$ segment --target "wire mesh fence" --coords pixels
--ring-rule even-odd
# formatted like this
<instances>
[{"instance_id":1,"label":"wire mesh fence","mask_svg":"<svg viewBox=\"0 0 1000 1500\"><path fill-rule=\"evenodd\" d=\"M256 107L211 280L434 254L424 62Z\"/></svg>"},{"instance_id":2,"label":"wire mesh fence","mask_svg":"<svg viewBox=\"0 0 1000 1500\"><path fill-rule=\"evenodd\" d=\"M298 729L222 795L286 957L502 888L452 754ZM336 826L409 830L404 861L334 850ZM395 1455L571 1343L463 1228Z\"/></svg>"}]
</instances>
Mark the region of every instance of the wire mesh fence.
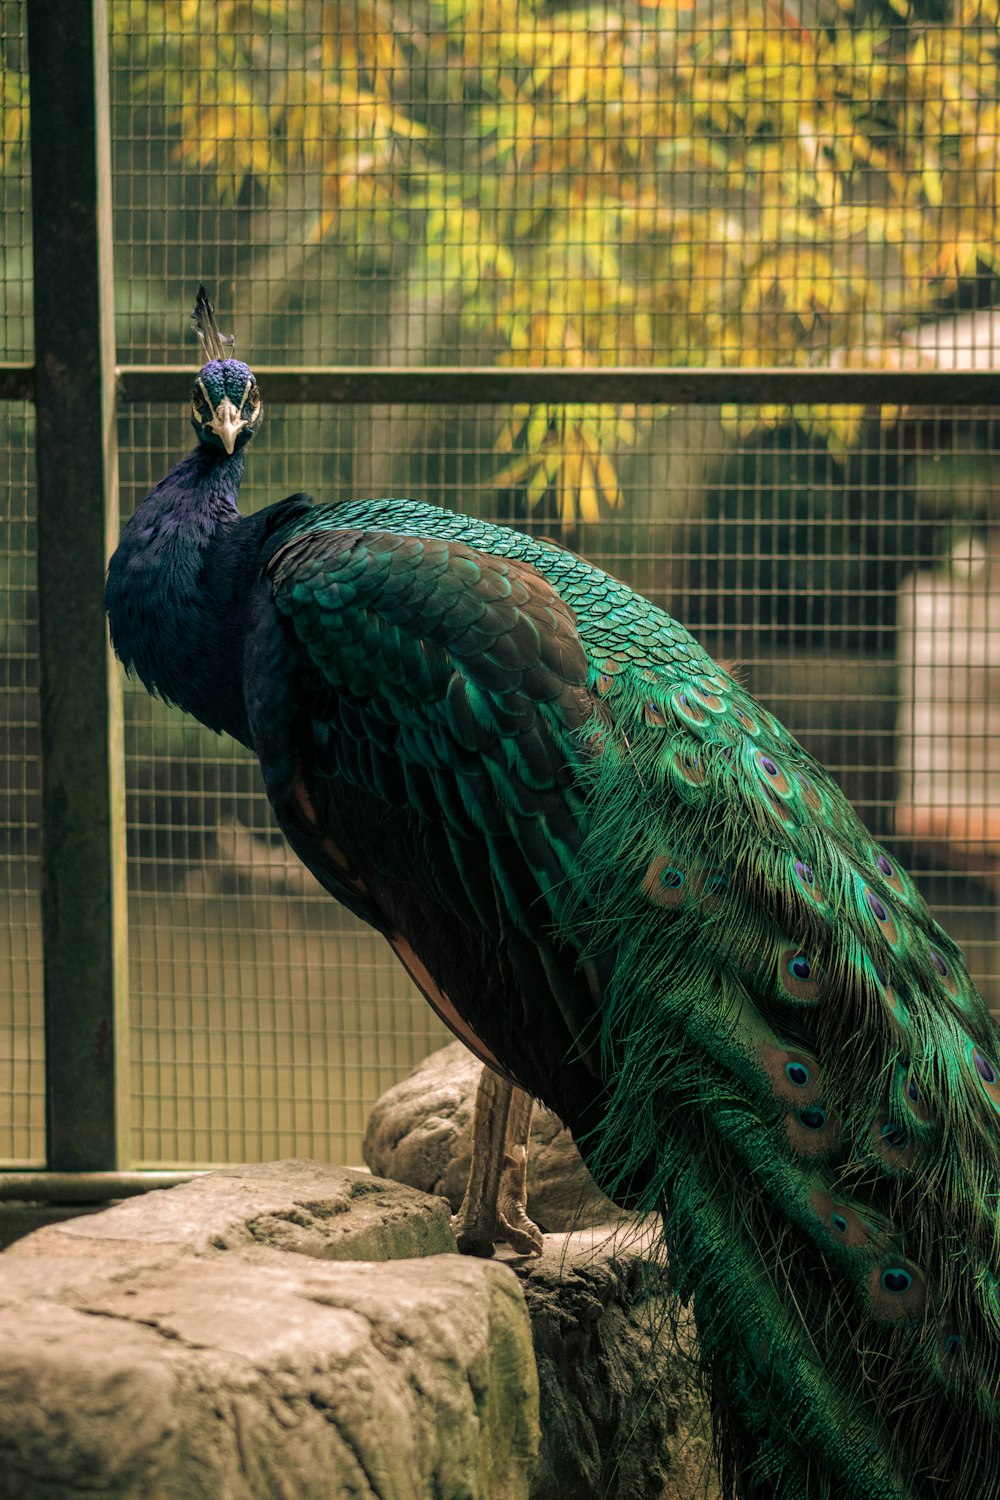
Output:
<instances>
[{"instance_id":1,"label":"wire mesh fence","mask_svg":"<svg viewBox=\"0 0 1000 1500\"><path fill-rule=\"evenodd\" d=\"M245 333L259 361L388 363L503 358L522 363L803 364L833 358L949 358L948 331L916 327L950 305L967 313L992 306L996 259L998 61L993 0L810 3L793 10L755 0L636 0L568 6L537 0L428 0L400 7L383 0L233 0L208 10L171 0L120 0L112 9L121 335L134 358L156 359L181 349L176 313L199 275L228 290L238 285ZM965 323L958 336L966 354L989 356L994 334L989 318Z\"/></svg>"},{"instance_id":2,"label":"wire mesh fence","mask_svg":"<svg viewBox=\"0 0 1000 1500\"><path fill-rule=\"evenodd\" d=\"M45 1161L41 971L39 807L39 721L35 587L34 414L29 403L0 403L0 664L0 1159L29 1166ZM23 5L0 11L2 133L0 191L0 357L13 361L31 358L30 177L24 152L27 138L26 48Z\"/></svg>"},{"instance_id":3,"label":"wire mesh fence","mask_svg":"<svg viewBox=\"0 0 1000 1500\"><path fill-rule=\"evenodd\" d=\"M959 3L942 13L816 3L795 17L772 5L643 3L564 8L527 0L428 0L419 6L234 0L209 9L167 0L119 0L110 6L117 327L121 363L198 363L184 313L203 278L251 364L885 366L881 404L790 407L281 405L269 399L242 493L252 509L303 487L322 499L408 494L535 530L584 553L664 605L729 662L839 779L873 830L906 862L999 1009L1000 798L997 413L981 407L900 407L892 370L996 364L999 22L986 4ZM319 893L278 842L249 755L130 689L126 697L134 1157L142 1165L191 1165L297 1153L355 1162L368 1104L445 1035L380 941ZM4 938L0 977L12 1000L0 1013L0 1161L43 1161L36 666L32 637L31 411L7 406L0 665ZM4 92L3 355L30 358L30 287L22 4L0 6ZM186 408L134 402L118 418L124 515L185 449Z\"/></svg>"},{"instance_id":4,"label":"wire mesh fence","mask_svg":"<svg viewBox=\"0 0 1000 1500\"><path fill-rule=\"evenodd\" d=\"M912 410L891 426L872 418L846 466L796 428L735 433L718 410L699 408L651 414L647 438L629 459L627 512L586 529L586 553L681 617L724 659L737 662L748 683L839 778L872 829L912 867L942 920L957 935L991 1000L1000 1002L995 902L1000 892L1000 845L977 828L995 814L990 798L998 773L992 687L1000 670L1000 608L994 602L997 563L991 529L997 434L990 412ZM153 1166L295 1152L355 1160L366 1111L375 1095L446 1035L379 940L327 900L275 839L249 756L134 691L127 697L132 974L138 1159ZM305 481L327 498L381 491L431 496L447 505L559 535L554 500L529 512L522 496L493 485L495 413L491 408L425 409L276 410L251 455L243 493L252 508ZM136 496L170 463L169 441L161 454L124 445ZM140 440L154 412L138 408L130 416L131 440Z\"/></svg>"},{"instance_id":5,"label":"wire mesh fence","mask_svg":"<svg viewBox=\"0 0 1000 1500\"><path fill-rule=\"evenodd\" d=\"M0 1129L0 1158L19 1164L36 1164L44 1160L43 1067L40 916L39 777L37 640L33 593L35 580L33 483L31 455L34 438L33 413L28 405L0 409L0 462L5 503L0 522L0 631L0 935Z\"/></svg>"}]
</instances>

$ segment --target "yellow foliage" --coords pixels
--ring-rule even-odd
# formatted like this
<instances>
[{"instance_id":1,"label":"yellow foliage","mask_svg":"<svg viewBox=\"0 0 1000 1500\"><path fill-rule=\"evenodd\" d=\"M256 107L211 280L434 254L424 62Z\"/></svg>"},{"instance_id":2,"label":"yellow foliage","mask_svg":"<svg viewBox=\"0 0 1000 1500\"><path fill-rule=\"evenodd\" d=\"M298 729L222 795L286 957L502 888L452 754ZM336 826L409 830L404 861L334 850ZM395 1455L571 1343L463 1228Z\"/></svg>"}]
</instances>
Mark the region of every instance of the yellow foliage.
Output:
<instances>
[{"instance_id":1,"label":"yellow foliage","mask_svg":"<svg viewBox=\"0 0 1000 1500\"><path fill-rule=\"evenodd\" d=\"M602 505L611 510L622 508L623 498L615 467L606 449L610 442L634 442L635 427L620 408L601 406L516 407L495 444L498 452L517 454L492 480L496 488L523 488L530 509L536 508L548 492L553 496L558 520L565 529L573 528L578 522L593 523L602 519Z\"/></svg>"},{"instance_id":2,"label":"yellow foliage","mask_svg":"<svg viewBox=\"0 0 1000 1500\"><path fill-rule=\"evenodd\" d=\"M0 170L13 165L27 141L28 121L29 116L27 78L23 74L4 68L0 61Z\"/></svg>"},{"instance_id":3,"label":"yellow foliage","mask_svg":"<svg viewBox=\"0 0 1000 1500\"><path fill-rule=\"evenodd\" d=\"M426 0L416 24L407 6L375 0L112 0L114 42L137 60L138 92L164 106L182 162L213 179L221 197L236 198L252 180L261 192L281 193L289 172L313 174L322 204L312 235L359 247L407 240L417 270L517 364L589 365L670 363L807 365L835 350L843 361L886 344L983 268L1000 270L1000 0L955 0L949 21L909 23L909 0L889 0L898 23L873 25L844 0L836 23L810 26L770 0L717 0L709 16L691 0L608 0L589 6L551 0ZM642 429L641 415L617 424L591 413L535 408L511 415L497 446L510 460L497 482L522 484L532 505L548 493L567 526L620 503L613 455ZM837 453L856 441L861 415L844 408L795 414ZM788 410L762 407L747 419L755 425L788 420ZM321 23L307 46L306 14Z\"/></svg>"}]
</instances>

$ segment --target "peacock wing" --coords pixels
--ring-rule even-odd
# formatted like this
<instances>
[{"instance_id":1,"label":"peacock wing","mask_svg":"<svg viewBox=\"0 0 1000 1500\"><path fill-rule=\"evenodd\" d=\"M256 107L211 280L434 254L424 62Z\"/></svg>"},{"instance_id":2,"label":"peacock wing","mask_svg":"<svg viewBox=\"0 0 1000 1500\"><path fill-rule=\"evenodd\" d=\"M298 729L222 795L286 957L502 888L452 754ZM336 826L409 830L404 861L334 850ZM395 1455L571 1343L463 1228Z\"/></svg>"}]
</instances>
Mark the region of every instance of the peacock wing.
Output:
<instances>
[{"instance_id":1,"label":"peacock wing","mask_svg":"<svg viewBox=\"0 0 1000 1500\"><path fill-rule=\"evenodd\" d=\"M552 1095L553 1080L568 1053L579 1063L596 1024L591 986L552 937L580 848L583 808L574 770L584 753L580 732L595 714L586 658L572 610L547 580L524 561L485 554L453 539L355 528L306 531L279 549L267 568L276 616L263 610L247 672L251 720L272 801L297 850L333 892L385 933L449 1023L488 1060L496 1060L531 1092Z\"/></svg>"}]
</instances>

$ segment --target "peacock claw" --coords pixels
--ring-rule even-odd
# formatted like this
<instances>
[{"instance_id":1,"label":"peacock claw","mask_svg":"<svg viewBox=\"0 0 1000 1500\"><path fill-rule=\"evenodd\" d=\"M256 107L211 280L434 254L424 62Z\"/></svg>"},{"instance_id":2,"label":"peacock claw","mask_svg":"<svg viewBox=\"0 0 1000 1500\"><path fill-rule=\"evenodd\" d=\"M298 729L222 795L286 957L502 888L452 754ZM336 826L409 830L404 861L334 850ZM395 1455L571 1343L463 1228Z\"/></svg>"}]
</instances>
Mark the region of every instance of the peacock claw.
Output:
<instances>
[{"instance_id":1,"label":"peacock claw","mask_svg":"<svg viewBox=\"0 0 1000 1500\"><path fill-rule=\"evenodd\" d=\"M512 1223L503 1213L499 1214L499 1227L498 1238L507 1244L519 1255L541 1255L543 1248L543 1236L541 1231L521 1208L517 1223Z\"/></svg>"},{"instance_id":2,"label":"peacock claw","mask_svg":"<svg viewBox=\"0 0 1000 1500\"><path fill-rule=\"evenodd\" d=\"M523 1127L515 1112L518 1100L512 1100L507 1130L506 1149L497 1202L498 1236L520 1255L541 1254L543 1247L542 1232L526 1213L527 1132L530 1127L531 1100L523 1095L519 1096L527 1101L528 1115ZM512 1121L515 1133L520 1128L524 1129L525 1140L512 1140Z\"/></svg>"}]
</instances>

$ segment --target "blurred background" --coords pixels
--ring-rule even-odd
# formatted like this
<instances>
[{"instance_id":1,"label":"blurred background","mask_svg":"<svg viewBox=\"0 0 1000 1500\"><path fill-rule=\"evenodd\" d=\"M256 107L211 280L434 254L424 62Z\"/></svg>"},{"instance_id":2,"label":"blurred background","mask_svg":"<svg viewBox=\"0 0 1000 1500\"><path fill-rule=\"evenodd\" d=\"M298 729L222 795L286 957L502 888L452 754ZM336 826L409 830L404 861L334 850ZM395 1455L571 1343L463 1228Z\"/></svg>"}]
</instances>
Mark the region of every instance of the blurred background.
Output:
<instances>
[{"instance_id":1,"label":"blurred background","mask_svg":"<svg viewBox=\"0 0 1000 1500\"><path fill-rule=\"evenodd\" d=\"M110 0L116 335L120 364L199 364L187 314L203 279L243 359L267 365L874 368L885 372L878 405L774 406L280 405L269 399L242 493L250 509L302 488L325 500L406 494L531 528L626 578L698 633L832 770L877 835L909 865L994 1007L1000 1007L1000 429L997 410L967 405L901 405L892 382L899 371L987 370L1000 362L1000 6L993 0L630 1L590 5L528 0ZM382 942L321 894L278 840L250 756L128 686L126 716L133 1163L138 1166L195 1166L298 1155L356 1164L369 1104L446 1036ZM32 405L1 402L0 424L0 1166L45 1165L37 638ZM0 359L33 358L28 83L22 0L0 0ZM186 405L130 403L119 410L119 457L123 516L191 444Z\"/></svg>"}]
</instances>

